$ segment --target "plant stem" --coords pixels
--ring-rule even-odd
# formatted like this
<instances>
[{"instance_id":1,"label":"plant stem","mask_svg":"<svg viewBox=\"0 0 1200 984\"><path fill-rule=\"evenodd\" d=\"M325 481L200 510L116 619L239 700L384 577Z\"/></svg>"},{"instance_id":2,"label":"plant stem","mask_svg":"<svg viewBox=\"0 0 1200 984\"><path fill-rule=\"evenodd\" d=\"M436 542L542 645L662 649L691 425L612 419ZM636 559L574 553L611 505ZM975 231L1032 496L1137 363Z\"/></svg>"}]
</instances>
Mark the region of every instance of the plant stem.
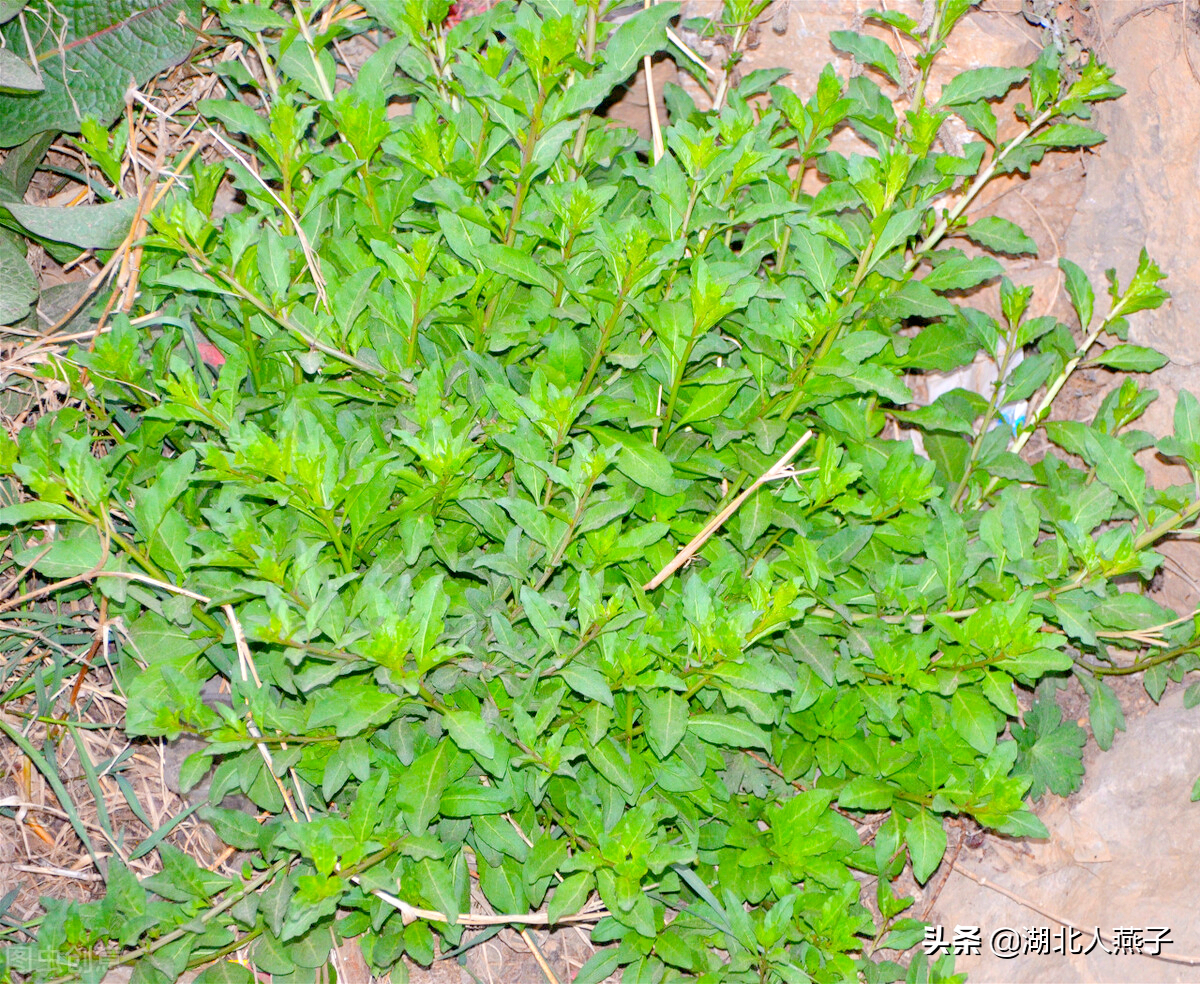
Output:
<instances>
[{"instance_id":1,"label":"plant stem","mask_svg":"<svg viewBox=\"0 0 1200 984\"><path fill-rule=\"evenodd\" d=\"M621 291L611 314L603 329L595 351L584 376L576 392L576 399L588 391L603 358L612 332L624 311L628 282L622 284Z\"/></svg>"},{"instance_id":2,"label":"plant stem","mask_svg":"<svg viewBox=\"0 0 1200 984\"><path fill-rule=\"evenodd\" d=\"M969 457L951 501L952 508L958 509L974 471L985 438L996 415L1015 347L1016 336L1020 325L1011 325L1004 341L1005 350L1002 361L998 368L998 374L988 406L981 420L978 431L973 441Z\"/></svg>"}]
</instances>

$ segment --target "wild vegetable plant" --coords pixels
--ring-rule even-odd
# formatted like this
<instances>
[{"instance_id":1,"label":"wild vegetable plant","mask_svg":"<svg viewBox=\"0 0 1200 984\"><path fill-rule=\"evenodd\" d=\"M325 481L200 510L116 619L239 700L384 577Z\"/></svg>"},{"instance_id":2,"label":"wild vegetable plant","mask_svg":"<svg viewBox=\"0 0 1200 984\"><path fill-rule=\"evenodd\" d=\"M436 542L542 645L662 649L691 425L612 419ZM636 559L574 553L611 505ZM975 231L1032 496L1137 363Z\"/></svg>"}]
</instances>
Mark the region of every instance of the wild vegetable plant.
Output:
<instances>
[{"instance_id":1,"label":"wild vegetable plant","mask_svg":"<svg viewBox=\"0 0 1200 984\"><path fill-rule=\"evenodd\" d=\"M846 79L827 66L813 92L796 94L776 71L724 77L713 110L670 87L663 155L601 117L602 104L666 38L673 5L655 5L614 28L594 4L506 3L448 29L446 4L363 3L390 35L347 85L332 40L362 20L315 31L317 7L217 4L223 31L261 54L265 82L226 62L226 95L199 108L234 137L239 155L192 168L190 183L151 218L135 314L154 312L154 330L125 318L63 363L86 410L45 416L0 452L29 499L1 511L14 558L68 597L94 592L123 627L116 664L131 736L205 735L211 744L184 766L185 785L217 763L211 802L237 790L262 811L205 810L223 839L249 856L240 877L218 877L161 843L164 874L140 883L109 857L105 901L54 904L6 960L46 968L86 953L136 965L135 981L157 982L239 950L261 971L310 980L337 940L358 935L371 968L394 973L487 938L499 926L588 924L599 949L576 980L824 981L951 980L951 960L895 962L923 933L893 885L906 867L924 884L943 861L946 819L962 817L1010 837L1045 834L1025 797L1075 784L1082 731L1061 721L1052 689L1074 674L1089 691L1095 737L1106 747L1122 717L1105 675L1126 670L1134 650L1152 695L1196 666L1194 630L1139 592L1160 564L1153 545L1200 514L1198 488L1150 489L1132 454L1154 441L1130 426L1155 396L1127 377L1091 421L1049 421L1054 399L1081 363L1145 371L1160 357L1125 341L1129 315L1162 303L1159 269L1147 258L1099 304L1078 266L1061 261L1078 325L1028 315L1032 291L1009 282L997 258L1036 249L1017 225L968 211L993 176L1030 169L1047 152L1096 144L1090 107L1122 92L1096 60L1069 71L1049 48L1030 67L967 70L932 94L929 75L968 0L940 0L929 25L893 12L872 14L920 48L917 79L903 79L894 51L872 35L838 32L832 42L870 70ZM993 395L955 391L916 407L905 378L968 364L982 350L1003 367ZM1200 404L1185 394L1159 451L1200 469ZM736 37L764 4L729 0L720 29ZM974 290L1001 279L999 321L970 305ZM954 115L975 135L958 154L937 137ZM229 178L245 206L214 220L214 195ZM233 708L204 703L200 687L220 677ZM1026 85L1015 119L996 119L996 103ZM1058 447L1032 462L1021 454L1036 433ZM876 76L907 87L902 111L880 90ZM1027 399L1031 410L1012 428L1000 411ZM846 129L862 139L854 153L832 148ZM208 980L251 979L226 962ZM927 457L895 425L921 432Z\"/></svg>"}]
</instances>

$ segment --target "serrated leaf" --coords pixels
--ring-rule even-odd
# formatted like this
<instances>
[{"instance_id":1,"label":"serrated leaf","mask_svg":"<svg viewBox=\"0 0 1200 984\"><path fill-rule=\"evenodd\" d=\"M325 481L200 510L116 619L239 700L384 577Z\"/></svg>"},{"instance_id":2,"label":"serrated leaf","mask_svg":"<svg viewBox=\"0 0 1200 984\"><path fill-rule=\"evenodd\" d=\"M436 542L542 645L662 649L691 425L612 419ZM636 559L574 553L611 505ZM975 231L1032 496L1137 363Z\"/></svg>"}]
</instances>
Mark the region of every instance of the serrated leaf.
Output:
<instances>
[{"instance_id":1,"label":"serrated leaf","mask_svg":"<svg viewBox=\"0 0 1200 984\"><path fill-rule=\"evenodd\" d=\"M851 55L861 64L875 67L881 70L893 83L900 84L900 71L896 54L886 42L873 36L846 30L830 32L830 40L834 47Z\"/></svg>"},{"instance_id":2,"label":"serrated leaf","mask_svg":"<svg viewBox=\"0 0 1200 984\"><path fill-rule=\"evenodd\" d=\"M1125 717L1120 703L1111 687L1106 683L1090 674L1081 672L1077 675L1084 689L1089 695L1089 710L1088 719L1093 734L1099 747L1106 751L1111 747L1116 731L1125 729Z\"/></svg>"},{"instance_id":3,"label":"serrated leaf","mask_svg":"<svg viewBox=\"0 0 1200 984\"><path fill-rule=\"evenodd\" d=\"M963 121L970 128L983 137L994 146L997 141L997 121L994 111L984 99L979 101L955 106L954 111Z\"/></svg>"},{"instance_id":4,"label":"serrated leaf","mask_svg":"<svg viewBox=\"0 0 1200 984\"><path fill-rule=\"evenodd\" d=\"M29 30L45 90L33 96L0 96L0 147L21 144L32 135L49 129L79 133L81 118L91 115L107 126L120 114L130 80L139 85L190 55L201 20L201 6L198 0L116 0L106 3L84 0L30 0L25 21L43 28ZM25 36L19 20L11 20L0 29L5 47L14 52L26 51Z\"/></svg>"},{"instance_id":5,"label":"serrated leaf","mask_svg":"<svg viewBox=\"0 0 1200 984\"><path fill-rule=\"evenodd\" d=\"M978 220L968 226L962 234L977 244L994 252L1012 255L1037 254L1037 243L1031 238L1016 224L998 216L989 216Z\"/></svg>"},{"instance_id":6,"label":"serrated leaf","mask_svg":"<svg viewBox=\"0 0 1200 984\"><path fill-rule=\"evenodd\" d=\"M979 344L957 324L950 322L935 322L924 327L908 346L908 350L900 361L903 366L914 369L948 371L970 362L979 350Z\"/></svg>"},{"instance_id":7,"label":"serrated leaf","mask_svg":"<svg viewBox=\"0 0 1200 984\"><path fill-rule=\"evenodd\" d=\"M1028 69L1020 67L986 67L964 71L958 74L944 86L938 100L938 106L959 106L983 100L999 99L1005 95L1011 87L1025 80L1028 74Z\"/></svg>"},{"instance_id":8,"label":"serrated leaf","mask_svg":"<svg viewBox=\"0 0 1200 984\"><path fill-rule=\"evenodd\" d=\"M941 262L920 281L933 291L965 290L971 288L1003 274L1003 267L994 258L985 256L968 258L962 255L949 257Z\"/></svg>"},{"instance_id":9,"label":"serrated leaf","mask_svg":"<svg viewBox=\"0 0 1200 984\"><path fill-rule=\"evenodd\" d=\"M954 314L956 309L950 302L935 293L921 281L910 281L899 290L877 303L875 309L881 316L899 319L915 317L927 320Z\"/></svg>"},{"instance_id":10,"label":"serrated leaf","mask_svg":"<svg viewBox=\"0 0 1200 984\"><path fill-rule=\"evenodd\" d=\"M1079 787L1083 775L1082 752L1087 735L1074 721L1063 723L1061 713L1052 696L1040 695L1024 717L1024 724L1011 726L1020 751L1012 774L1026 776L1031 779L1029 794L1034 799L1040 798L1047 789L1059 796L1067 796Z\"/></svg>"}]
</instances>

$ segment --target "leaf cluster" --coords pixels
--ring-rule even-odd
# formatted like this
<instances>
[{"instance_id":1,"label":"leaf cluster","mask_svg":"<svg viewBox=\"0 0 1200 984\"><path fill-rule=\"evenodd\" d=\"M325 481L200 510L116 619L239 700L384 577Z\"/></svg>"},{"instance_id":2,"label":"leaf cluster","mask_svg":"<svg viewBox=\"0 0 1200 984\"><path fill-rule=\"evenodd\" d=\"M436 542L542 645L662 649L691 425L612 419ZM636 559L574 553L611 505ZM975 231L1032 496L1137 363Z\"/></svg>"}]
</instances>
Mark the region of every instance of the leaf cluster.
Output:
<instances>
[{"instance_id":1,"label":"leaf cluster","mask_svg":"<svg viewBox=\"0 0 1200 984\"><path fill-rule=\"evenodd\" d=\"M1062 262L1079 325L1028 316L1031 290L1001 280L1001 320L968 303L1033 241L1011 222L964 215L988 179L1101 138L1083 124L1092 103L1120 93L1096 61L1068 80L1050 50L1027 69L972 69L926 99L928 75L966 0L940 0L932 24L875 14L920 47L920 78L902 114L869 71L844 80L829 66L806 99L762 72L722 89L721 108L706 111L672 87L662 157L597 112L646 55L667 46L668 3L611 25L592 4L506 3L450 28L447 4L365 3L388 37L346 85L333 41L372 22L321 19L309 9L219 4L220 30L261 53L266 81L222 62L227 95L199 107L238 141L239 157L190 167L191 181L149 219L139 302L155 329L120 315L92 350L72 353L73 388L88 410L49 415L0 449L0 463L29 490L29 501L0 510L15 560L45 579L83 577L129 628L117 662L130 735L204 734L211 744L184 768L189 783L216 764L211 801L241 792L267 820L212 806L206 813L224 840L252 856L240 882L214 878L160 845L169 872L140 884L113 865L105 902L54 908L9 959L104 943L109 957L140 958L137 981L158 981L247 943L259 969L283 975L322 965L336 937L364 935L364 956L377 972L486 939L468 928L472 889L516 923L533 910L562 926L598 897L597 952L576 980L784 981L950 979L952 966L884 959L922 938L892 884L907 866L924 883L945 854L944 818L964 815L1003 835L1042 834L1026 796L1072 789L1080 742L1046 696L1021 720L1018 693L1074 673L1089 687L1096 738L1109 742L1121 716L1104 678L1121 650L1146 650L1148 689L1195 668L1193 629L1116 579L1146 583L1160 563L1153 544L1200 513L1197 488L1151 489L1133 455L1154 439L1131 426L1155 395L1127 378L1090 422L1048 422L1054 398L1081 363L1147 371L1158 357L1123 341L1129 314L1162 303L1161 274L1147 257L1102 314L1079 267ZM992 395L956 390L917 408L905 379L967 365L981 351L1001 367ZM1161 451L1200 469L1200 405L1185 395ZM875 37L841 32L833 44L896 83L896 55ZM743 489L754 490L674 577L655 578ZM1002 140L993 105L1015 85L1029 86L1017 132ZM936 142L951 114L980 138L954 153ZM234 185L245 207L219 220L211 212L221 182ZM1039 429L1060 449L1031 464L1020 452ZM201 689L220 677L233 708L206 705ZM833 148L845 129L861 138L855 153ZM58 531L47 549L36 526L50 520ZM926 457L899 428L921 432Z\"/></svg>"}]
</instances>

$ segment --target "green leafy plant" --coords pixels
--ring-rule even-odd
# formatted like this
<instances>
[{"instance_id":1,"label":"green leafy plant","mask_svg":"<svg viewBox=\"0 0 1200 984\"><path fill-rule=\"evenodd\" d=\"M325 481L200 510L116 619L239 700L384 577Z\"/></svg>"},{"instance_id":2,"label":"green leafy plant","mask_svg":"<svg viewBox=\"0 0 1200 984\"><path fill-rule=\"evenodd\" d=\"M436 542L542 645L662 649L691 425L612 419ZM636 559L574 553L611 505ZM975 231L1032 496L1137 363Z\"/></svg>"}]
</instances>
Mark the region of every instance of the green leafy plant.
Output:
<instances>
[{"instance_id":1,"label":"green leafy plant","mask_svg":"<svg viewBox=\"0 0 1200 984\"><path fill-rule=\"evenodd\" d=\"M507 3L449 28L447 4L370 3L371 21L319 17L317 8L216 4L223 31L260 54L263 80L226 63L227 98L201 103L203 118L234 135L238 156L204 166L150 218L138 303L156 327L118 315L108 333L62 362L86 411L62 410L0 446L0 462L29 492L0 515L31 596L99 594L128 630L114 658L132 736L206 735L211 744L184 765L185 786L216 765L210 801L240 790L267 818L209 806L206 814L226 842L250 855L240 877L217 877L160 842L164 873L140 883L110 857L103 902L52 905L3 952L10 966L61 969L83 954L157 982L245 947L258 968L281 976L321 965L338 939L357 936L377 972L476 943L502 925L588 923L600 948L576 980L806 981L950 980L951 962L895 961L923 932L893 885L906 866L924 883L943 860L946 817L967 816L1002 835L1043 835L1026 795L1073 788L1080 745L1045 687L1023 718L1021 695L1074 674L1090 692L1092 728L1103 746L1123 722L1106 675L1143 667L1151 695L1196 667L1194 626L1122 584L1145 585L1160 562L1153 545L1200 514L1198 486L1151 489L1133 455L1155 439L1131 427L1155 395L1126 378L1090 422L1049 420L1055 398L1080 364L1152 369L1158 357L1126 342L1127 317L1162 303L1161 273L1144 254L1129 284L1111 278L1106 311L1077 265L1061 262L1079 325L1028 315L1031 291L1002 278L1000 321L969 305L972 292L1004 275L996 255L1035 249L1015 224L967 211L994 175L1027 170L1051 150L1094 145L1090 105L1121 94L1097 61L1070 72L1050 48L1027 69L971 69L929 95L935 59L968 3L940 0L928 26L893 11L872 14L921 49L902 115L871 74L904 84L893 51L873 36L841 32L832 41L872 71L844 80L829 66L806 98L777 83L781 72L721 73L712 111L670 87L662 157L596 111L666 37L672 5L656 5L614 28L595 4ZM956 391L915 407L905 377L963 366L983 350L1002 368L993 394ZM1200 404L1185 394L1160 451L1200 470ZM338 35L379 25L391 32L348 85L339 81ZM739 38L763 4L729 0L719 29ZM216 222L209 216L220 182L232 180L246 207ZM979 137L956 154L936 144L951 114ZM1015 127L995 117L997 100L1026 84ZM1038 431L1061 448L1031 462L1021 452ZM205 704L200 688L220 677L233 708ZM830 146L848 128L863 141L853 154ZM476 886L499 916L471 914ZM1026 419L1010 426L1002 411L1031 400ZM921 432L924 457L889 422ZM226 962L211 979L251 979Z\"/></svg>"}]
</instances>

